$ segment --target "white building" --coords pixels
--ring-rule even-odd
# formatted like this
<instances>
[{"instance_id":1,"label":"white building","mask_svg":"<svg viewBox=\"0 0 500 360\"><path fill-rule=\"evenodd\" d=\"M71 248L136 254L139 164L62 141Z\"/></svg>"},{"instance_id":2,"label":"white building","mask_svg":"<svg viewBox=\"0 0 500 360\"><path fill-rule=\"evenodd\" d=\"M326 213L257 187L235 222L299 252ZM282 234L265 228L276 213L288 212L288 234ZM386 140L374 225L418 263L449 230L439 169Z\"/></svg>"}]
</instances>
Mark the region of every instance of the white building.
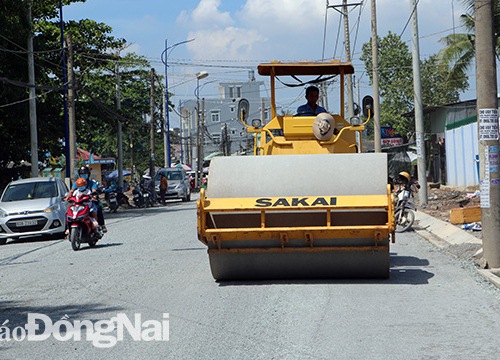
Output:
<instances>
[{"instance_id":1,"label":"white building","mask_svg":"<svg viewBox=\"0 0 500 360\"><path fill-rule=\"evenodd\" d=\"M250 124L252 119L261 119L263 124L267 123L270 119L270 102L268 98L262 98L260 94L260 87L265 83L255 80L253 71L249 71L249 80L241 82L219 82L219 98L206 98L200 95L199 100L199 108L200 124L204 123L205 133L204 131L203 157L218 151L228 154L244 154L252 151L252 136L247 134L245 126L241 122L238 115L238 105L242 99L246 99L249 104L248 119ZM197 99L182 101L180 106L182 147L183 162L195 165L197 160L197 137L198 133L197 116Z\"/></svg>"}]
</instances>

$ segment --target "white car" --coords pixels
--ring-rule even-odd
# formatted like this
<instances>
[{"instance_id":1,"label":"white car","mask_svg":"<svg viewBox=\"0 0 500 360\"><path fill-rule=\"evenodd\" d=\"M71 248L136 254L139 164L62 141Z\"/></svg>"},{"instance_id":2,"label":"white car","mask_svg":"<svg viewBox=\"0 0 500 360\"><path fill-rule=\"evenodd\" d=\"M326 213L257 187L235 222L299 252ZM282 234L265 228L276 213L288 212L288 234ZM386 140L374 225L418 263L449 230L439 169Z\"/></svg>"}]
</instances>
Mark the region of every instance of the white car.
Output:
<instances>
[{"instance_id":1,"label":"white car","mask_svg":"<svg viewBox=\"0 0 500 360\"><path fill-rule=\"evenodd\" d=\"M8 238L15 239L22 237L31 237L45 235L59 235L64 236L64 232L66 228L66 212L67 204L64 199L68 192L68 188L61 178L30 178L14 181L8 184L4 191L0 200L0 245L6 244Z\"/></svg>"}]
</instances>

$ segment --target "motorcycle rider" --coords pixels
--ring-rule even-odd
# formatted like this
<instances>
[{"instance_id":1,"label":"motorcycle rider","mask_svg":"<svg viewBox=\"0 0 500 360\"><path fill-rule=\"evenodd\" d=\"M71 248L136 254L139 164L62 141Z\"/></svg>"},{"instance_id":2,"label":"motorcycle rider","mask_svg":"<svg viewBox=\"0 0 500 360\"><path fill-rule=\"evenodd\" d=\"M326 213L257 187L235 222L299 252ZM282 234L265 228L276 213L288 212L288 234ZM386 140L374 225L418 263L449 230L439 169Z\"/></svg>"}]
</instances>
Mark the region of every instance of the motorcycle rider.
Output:
<instances>
[{"instance_id":1,"label":"motorcycle rider","mask_svg":"<svg viewBox=\"0 0 500 360\"><path fill-rule=\"evenodd\" d=\"M82 196L87 196L92 197L92 193L91 189L87 187L87 180L84 178L78 178L76 182L76 189L73 193L73 197L79 198ZM90 215L92 222L94 231L98 230L98 223L96 219L97 215L97 209L98 205L95 204L91 199L88 204L90 211L89 215Z\"/></svg>"},{"instance_id":2,"label":"motorcycle rider","mask_svg":"<svg viewBox=\"0 0 500 360\"><path fill-rule=\"evenodd\" d=\"M81 166L78 171L79 178L82 178L86 180L86 187L91 191L93 198L92 202L95 206L97 214L97 221L103 233L107 233L107 228L106 228L102 206L98 200L97 191L98 185L95 180L90 179L90 174L91 174L89 166ZM65 200L72 196L77 187L76 181L72 186L67 198Z\"/></svg>"},{"instance_id":3,"label":"motorcycle rider","mask_svg":"<svg viewBox=\"0 0 500 360\"><path fill-rule=\"evenodd\" d=\"M401 171L398 175L396 181L396 183L401 187L397 190L399 191L403 189L402 188L406 189L412 192L413 193L418 193L418 189L420 189L420 185L419 185L417 180L413 179L412 178L409 173L405 171Z\"/></svg>"}]
</instances>

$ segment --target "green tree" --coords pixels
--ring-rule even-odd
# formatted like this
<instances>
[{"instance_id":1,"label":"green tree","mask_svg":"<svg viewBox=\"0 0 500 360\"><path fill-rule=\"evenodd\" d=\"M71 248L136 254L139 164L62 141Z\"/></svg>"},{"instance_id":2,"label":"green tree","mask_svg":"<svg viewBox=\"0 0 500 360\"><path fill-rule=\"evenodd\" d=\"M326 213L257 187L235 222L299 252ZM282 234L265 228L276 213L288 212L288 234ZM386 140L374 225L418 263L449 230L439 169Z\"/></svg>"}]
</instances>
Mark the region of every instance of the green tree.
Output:
<instances>
[{"instance_id":1,"label":"green tree","mask_svg":"<svg viewBox=\"0 0 500 360\"><path fill-rule=\"evenodd\" d=\"M403 115L413 111L414 105L413 71L412 66L412 55L406 43L402 42L400 36L389 32L387 36L379 40L379 87L381 99L380 110L381 125L391 125L402 135L414 133L414 120ZM463 74L452 75L448 67L439 63L437 55L432 55L427 59L421 60L422 99L424 106L439 105L458 101L460 92L468 88L467 77ZM371 41L364 44L361 60L365 62L365 67L371 81L372 74Z\"/></svg>"},{"instance_id":2,"label":"green tree","mask_svg":"<svg viewBox=\"0 0 500 360\"><path fill-rule=\"evenodd\" d=\"M144 114L149 114L149 99L150 85L149 74L150 64L143 58L135 54L117 55L126 48L126 40L112 37L112 29L108 25L87 19L65 22L65 33L71 34L74 56L76 98L77 143L82 147L103 155L117 157L116 128L117 120L121 120L124 125L124 149L131 141L138 159L149 158L149 129L144 119ZM27 54L26 47L30 26L28 19L28 0L0 1L0 141L2 148L0 155L0 169L12 161L16 163L29 157L29 130L27 72ZM58 2L35 1L33 7L35 65L37 92L37 103L39 158L43 161L45 153L49 152L55 156L64 154L63 144L65 129L62 93L63 85L62 54L60 35ZM122 80L122 110L117 112L115 90L115 65L118 61ZM160 121L161 87L157 92L155 121ZM157 134L157 148L161 149L161 134ZM64 0L65 5L75 2L85 2L85 0ZM125 153L125 166L127 166L127 154Z\"/></svg>"},{"instance_id":3,"label":"green tree","mask_svg":"<svg viewBox=\"0 0 500 360\"><path fill-rule=\"evenodd\" d=\"M413 101L412 56L406 43L402 42L400 36L390 32L383 38L379 38L379 89L381 98L380 117L382 125L391 125L402 134L408 133L409 121L403 114L407 112L412 108ZM372 64L371 41L363 44L361 60L365 63L365 68L372 82Z\"/></svg>"},{"instance_id":4,"label":"green tree","mask_svg":"<svg viewBox=\"0 0 500 360\"><path fill-rule=\"evenodd\" d=\"M460 76L466 74L467 69L471 66L475 58L475 37L474 32L475 28L474 15L474 0L462 0L467 10L467 14L462 14L460 18L463 26L467 32L465 33L454 33L444 37L439 41L445 46L439 53L440 62L451 69L450 74L451 77ZM494 12L494 18L493 27L494 25L495 48L497 60L500 60L500 0L493 0Z\"/></svg>"},{"instance_id":5,"label":"green tree","mask_svg":"<svg viewBox=\"0 0 500 360\"><path fill-rule=\"evenodd\" d=\"M0 154L0 167L5 167L12 161L16 163L27 158L26 154L29 148L29 132L28 121L28 104L27 99L28 89L27 85L28 81L27 70L26 45L29 27L27 5L22 1L0 1L0 131L0 142L2 150Z\"/></svg>"},{"instance_id":6,"label":"green tree","mask_svg":"<svg viewBox=\"0 0 500 360\"><path fill-rule=\"evenodd\" d=\"M140 170L147 169L149 160L149 151L150 125L144 120L150 113L150 65L144 58L132 53L128 53L123 57L117 58L107 66L91 73L79 96L79 104L82 127L78 133L81 144L101 155L117 157L117 145L116 141L117 121L121 121L123 126L124 152L124 166L129 167L133 164ZM158 87L155 99L155 128L160 129L162 96L163 87L157 85L160 79L156 79L154 86ZM121 110L117 111L116 96L116 69L118 69L120 78ZM161 134L155 133L155 155L160 156L162 147Z\"/></svg>"},{"instance_id":7,"label":"green tree","mask_svg":"<svg viewBox=\"0 0 500 360\"><path fill-rule=\"evenodd\" d=\"M421 61L422 97L424 106L436 106L459 101L460 96L460 92L466 90L469 86L466 74L452 73L449 67L440 63L439 56L435 54Z\"/></svg>"},{"instance_id":8,"label":"green tree","mask_svg":"<svg viewBox=\"0 0 500 360\"><path fill-rule=\"evenodd\" d=\"M0 107L0 142L3 150L0 154L0 168L10 162L16 163L29 157L29 142L28 89L27 41L31 26L28 20L28 5L30 1L11 0L0 2L0 79L0 96L2 107ZM62 52L60 40L59 13L58 2L48 2L34 1L32 11L34 39L35 72L37 91L37 103L39 158L43 160L45 152L61 155L65 129L63 117L62 86ZM103 65L88 57L92 54L105 54L108 49L118 46L123 46L125 40L112 38L110 27L87 20L76 22L66 22L65 30L74 34L75 52L87 56L86 58L75 55L75 63L78 68L90 72L93 68ZM85 0L64 0L65 5L75 2L81 2Z\"/></svg>"}]
</instances>

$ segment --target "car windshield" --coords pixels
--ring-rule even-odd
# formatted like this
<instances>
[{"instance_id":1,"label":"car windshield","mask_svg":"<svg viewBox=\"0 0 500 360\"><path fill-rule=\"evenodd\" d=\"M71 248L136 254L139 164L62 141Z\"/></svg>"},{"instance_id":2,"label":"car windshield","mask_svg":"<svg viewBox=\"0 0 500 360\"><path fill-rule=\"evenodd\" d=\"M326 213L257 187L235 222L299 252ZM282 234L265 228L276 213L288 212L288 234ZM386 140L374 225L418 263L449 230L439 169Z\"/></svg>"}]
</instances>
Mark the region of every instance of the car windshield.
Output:
<instances>
[{"instance_id":1,"label":"car windshield","mask_svg":"<svg viewBox=\"0 0 500 360\"><path fill-rule=\"evenodd\" d=\"M182 180L182 173L177 171L175 172L167 172L166 176L167 178L167 180Z\"/></svg>"},{"instance_id":2,"label":"car windshield","mask_svg":"<svg viewBox=\"0 0 500 360\"><path fill-rule=\"evenodd\" d=\"M57 196L57 188L55 182L30 182L32 183L12 184L6 189L1 201L5 202L10 201L17 201L35 199L55 197Z\"/></svg>"},{"instance_id":3,"label":"car windshield","mask_svg":"<svg viewBox=\"0 0 500 360\"><path fill-rule=\"evenodd\" d=\"M160 171L155 177L155 181L159 181L160 179L160 173L164 174L168 181L169 180L183 180L182 172L180 171Z\"/></svg>"}]
</instances>

